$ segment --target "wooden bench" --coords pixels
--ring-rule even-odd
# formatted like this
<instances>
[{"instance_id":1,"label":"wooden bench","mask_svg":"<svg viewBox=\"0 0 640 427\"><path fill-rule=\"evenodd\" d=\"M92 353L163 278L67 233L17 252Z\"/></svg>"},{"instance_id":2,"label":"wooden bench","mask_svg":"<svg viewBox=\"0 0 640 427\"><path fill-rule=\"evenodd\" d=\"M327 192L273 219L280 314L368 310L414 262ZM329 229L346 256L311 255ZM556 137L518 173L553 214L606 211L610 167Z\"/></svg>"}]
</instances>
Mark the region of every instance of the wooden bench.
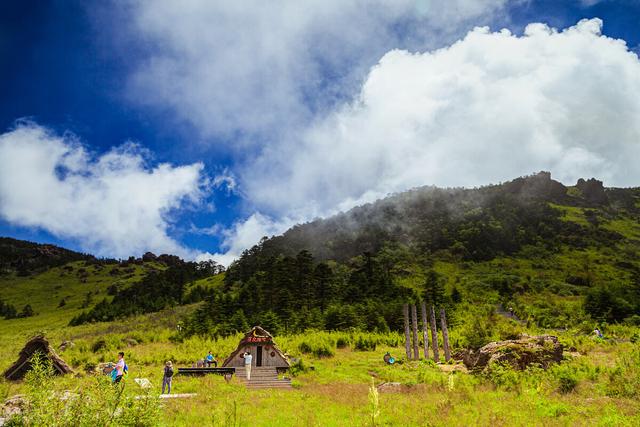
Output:
<instances>
[{"instance_id":1,"label":"wooden bench","mask_svg":"<svg viewBox=\"0 0 640 427\"><path fill-rule=\"evenodd\" d=\"M235 374L235 368L231 367L202 367L200 368L187 367L183 368L178 368L178 375L201 375L210 374L227 375L231 375Z\"/></svg>"}]
</instances>

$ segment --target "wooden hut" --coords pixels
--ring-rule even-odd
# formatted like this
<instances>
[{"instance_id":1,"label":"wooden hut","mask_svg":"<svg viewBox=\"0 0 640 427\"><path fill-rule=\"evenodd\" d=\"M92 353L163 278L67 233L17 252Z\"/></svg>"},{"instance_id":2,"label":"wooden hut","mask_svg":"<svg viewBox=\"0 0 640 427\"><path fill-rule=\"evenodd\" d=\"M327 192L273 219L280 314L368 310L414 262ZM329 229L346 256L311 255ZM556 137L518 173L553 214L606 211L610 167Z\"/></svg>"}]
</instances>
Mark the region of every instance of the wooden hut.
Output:
<instances>
[{"instance_id":1,"label":"wooden hut","mask_svg":"<svg viewBox=\"0 0 640 427\"><path fill-rule=\"evenodd\" d=\"M224 367L244 367L244 361L243 354L248 350L252 355L252 367L274 367L278 369L286 369L290 367L287 357L280 351L274 342L271 334L259 326L254 326L241 340L237 348L225 360L222 365Z\"/></svg>"},{"instance_id":2,"label":"wooden hut","mask_svg":"<svg viewBox=\"0 0 640 427\"><path fill-rule=\"evenodd\" d=\"M19 354L18 360L10 367L5 371L4 376L7 380L21 380L31 368L31 360L36 353L39 353L44 360L48 360L51 364L54 374L64 374L73 373L71 367L64 362L56 353L44 336L38 335L27 342L25 346Z\"/></svg>"}]
</instances>

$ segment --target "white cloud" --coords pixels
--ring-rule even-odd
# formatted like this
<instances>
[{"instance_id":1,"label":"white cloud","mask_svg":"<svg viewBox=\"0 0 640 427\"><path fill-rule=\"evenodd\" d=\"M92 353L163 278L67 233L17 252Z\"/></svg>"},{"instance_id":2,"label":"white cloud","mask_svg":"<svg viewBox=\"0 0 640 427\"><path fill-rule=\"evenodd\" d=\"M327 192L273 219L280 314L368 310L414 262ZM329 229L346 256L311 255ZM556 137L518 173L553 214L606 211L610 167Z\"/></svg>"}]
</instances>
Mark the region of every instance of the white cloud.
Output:
<instances>
[{"instance_id":1,"label":"white cloud","mask_svg":"<svg viewBox=\"0 0 640 427\"><path fill-rule=\"evenodd\" d=\"M572 183L579 177L599 177L608 185L627 186L640 184L640 170L637 166L640 146L640 62L624 43L601 35L602 21L593 18L560 32L541 24L530 24L522 37L506 31L491 32L486 28L477 28L449 47L426 53L412 53L401 50L389 51L371 70L359 93L354 99L311 127L297 140L288 140L272 147L238 174L247 197L259 208L276 216L285 214L308 218L329 213L394 192L426 184L445 186L469 186L495 183L540 170L550 170L557 179Z\"/></svg>"},{"instance_id":2,"label":"white cloud","mask_svg":"<svg viewBox=\"0 0 640 427\"><path fill-rule=\"evenodd\" d=\"M131 0L126 9L133 25L125 27L138 40L146 40L150 46L148 58L132 77L127 91L134 101L173 111L178 117L191 123L205 136L223 136L215 141L241 146L249 142L260 144L277 139L288 132L295 132L339 99L356 91L369 66L388 50L400 45L408 47L433 46L460 34L460 27L472 20L485 22L488 16L501 11L507 0L326 0L259 2L237 1L226 2L198 0Z\"/></svg>"},{"instance_id":3,"label":"white cloud","mask_svg":"<svg viewBox=\"0 0 640 427\"><path fill-rule=\"evenodd\" d=\"M204 179L202 175L203 165L199 163L175 167L169 164L160 164L152 168L145 165L145 153L137 145L129 143L94 158L70 135L58 136L37 125L22 123L16 129L0 135L0 216L12 224L44 229L60 237L76 239L83 249L98 255L124 257L148 251L172 253L191 258L196 254L180 245L167 234L172 211L199 200Z\"/></svg>"},{"instance_id":4,"label":"white cloud","mask_svg":"<svg viewBox=\"0 0 640 427\"><path fill-rule=\"evenodd\" d=\"M147 62L129 81L133 96L150 105L170 110L205 134L235 150L234 187L256 213L225 232L226 248L235 255L287 221L280 218L308 219L326 215L387 194L420 185L467 186L501 181L542 169L551 170L555 177L569 183L581 176L597 176L610 185L638 185L640 172L633 163L640 153L640 63L622 42L601 35L601 20L587 20L561 32L540 24L529 25L523 36L477 28L456 43L471 23L486 23L504 11L508 0L360 1L281 2L276 5L196 1L163 3L133 0L134 34L145 38L153 48Z\"/></svg>"},{"instance_id":5,"label":"white cloud","mask_svg":"<svg viewBox=\"0 0 640 427\"><path fill-rule=\"evenodd\" d=\"M235 175L228 168L224 168L222 172L216 175L213 179L211 184L216 188L225 189L228 195L237 191L237 181Z\"/></svg>"},{"instance_id":6,"label":"white cloud","mask_svg":"<svg viewBox=\"0 0 640 427\"><path fill-rule=\"evenodd\" d=\"M212 254L208 253L199 255L196 260L200 261L208 259L212 259L221 264L227 266L235 259L239 257L244 250L253 246L263 237L269 237L282 233L299 221L286 217L276 220L256 212L244 220L237 221L231 228L221 231L224 238L221 248L224 252Z\"/></svg>"}]
</instances>

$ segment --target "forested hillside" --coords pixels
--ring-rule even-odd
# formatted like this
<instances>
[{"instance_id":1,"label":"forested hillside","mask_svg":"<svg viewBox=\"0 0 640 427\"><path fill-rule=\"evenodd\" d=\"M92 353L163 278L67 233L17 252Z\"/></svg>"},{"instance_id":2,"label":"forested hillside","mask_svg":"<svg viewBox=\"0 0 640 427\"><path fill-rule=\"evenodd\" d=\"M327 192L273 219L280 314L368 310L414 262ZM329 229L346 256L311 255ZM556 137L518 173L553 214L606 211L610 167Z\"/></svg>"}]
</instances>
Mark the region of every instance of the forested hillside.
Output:
<instances>
[{"instance_id":1,"label":"forested hillside","mask_svg":"<svg viewBox=\"0 0 640 427\"><path fill-rule=\"evenodd\" d=\"M25 276L31 273L45 270L51 267L63 265L69 262L81 260L91 260L95 258L87 254L82 254L52 245L35 243L4 237L0 237L0 275L7 274L14 272L19 275Z\"/></svg>"},{"instance_id":2,"label":"forested hillside","mask_svg":"<svg viewBox=\"0 0 640 427\"><path fill-rule=\"evenodd\" d=\"M640 321L640 270L637 255L640 248L640 189L607 189L596 179L580 180L574 187L566 187L544 172L502 184L473 189L442 189L425 187L392 196L333 217L294 227L282 235L266 239L244 253L226 271L225 284L190 321L191 332L242 330L246 322L267 325L273 329L302 330L307 328L388 330L401 328L400 305L407 301L424 299L448 306L453 324L468 328L470 340L481 330L490 338L492 317L497 307L511 306L524 321L546 327L563 327L583 323L587 329L595 322Z\"/></svg>"},{"instance_id":3,"label":"forested hillside","mask_svg":"<svg viewBox=\"0 0 640 427\"><path fill-rule=\"evenodd\" d=\"M500 322L499 313L511 307L522 325L557 328L582 325L588 331L599 322L640 323L640 189L607 189L596 179L583 180L568 188L544 172L502 184L472 189L420 188L391 196L333 217L294 227L282 235L265 239L242 254L226 271L214 262L186 262L174 256L149 254L126 260L102 260L48 246L43 255L41 246L3 239L2 307L11 317L58 316L71 325L116 319L204 301L182 320L181 335L227 335L259 323L272 332L295 332L309 329L389 331L402 328L401 304L421 300L446 307L452 329L459 328L460 346L477 346L489 340L517 335L517 324Z\"/></svg>"}]
</instances>

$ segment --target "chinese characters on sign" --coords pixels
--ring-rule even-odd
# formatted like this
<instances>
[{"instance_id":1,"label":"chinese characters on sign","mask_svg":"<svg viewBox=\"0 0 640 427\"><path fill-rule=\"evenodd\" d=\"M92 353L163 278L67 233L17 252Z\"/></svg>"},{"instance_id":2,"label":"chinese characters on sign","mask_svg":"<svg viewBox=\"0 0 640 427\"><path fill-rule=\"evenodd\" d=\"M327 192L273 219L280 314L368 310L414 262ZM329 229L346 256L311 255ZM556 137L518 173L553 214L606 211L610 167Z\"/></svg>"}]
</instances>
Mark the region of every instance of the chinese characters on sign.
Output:
<instances>
[{"instance_id":1,"label":"chinese characters on sign","mask_svg":"<svg viewBox=\"0 0 640 427\"><path fill-rule=\"evenodd\" d=\"M246 338L244 341L247 343L266 343L271 342L271 338L270 337L251 336Z\"/></svg>"}]
</instances>

